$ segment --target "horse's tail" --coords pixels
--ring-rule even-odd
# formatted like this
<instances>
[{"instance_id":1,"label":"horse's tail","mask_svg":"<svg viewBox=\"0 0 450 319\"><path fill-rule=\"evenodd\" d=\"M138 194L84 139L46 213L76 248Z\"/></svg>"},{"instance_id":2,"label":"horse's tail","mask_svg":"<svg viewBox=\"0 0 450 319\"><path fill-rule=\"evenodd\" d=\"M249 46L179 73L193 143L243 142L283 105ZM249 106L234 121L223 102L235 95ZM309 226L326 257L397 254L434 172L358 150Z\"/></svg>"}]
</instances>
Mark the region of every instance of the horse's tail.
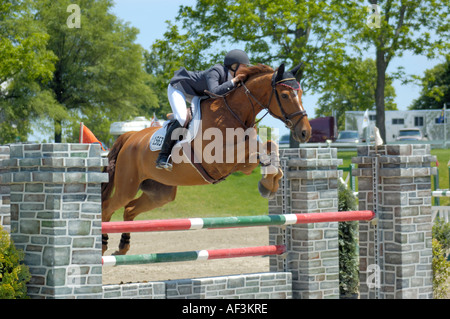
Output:
<instances>
[{"instance_id":1,"label":"horse's tail","mask_svg":"<svg viewBox=\"0 0 450 319\"><path fill-rule=\"evenodd\" d=\"M114 186L115 168L117 158L120 151L125 143L130 137L130 136L136 132L127 132L118 137L118 138L113 145L108 154L108 166L104 168L103 172L107 172L109 176L109 183L102 183L102 201L107 200L110 196Z\"/></svg>"}]
</instances>

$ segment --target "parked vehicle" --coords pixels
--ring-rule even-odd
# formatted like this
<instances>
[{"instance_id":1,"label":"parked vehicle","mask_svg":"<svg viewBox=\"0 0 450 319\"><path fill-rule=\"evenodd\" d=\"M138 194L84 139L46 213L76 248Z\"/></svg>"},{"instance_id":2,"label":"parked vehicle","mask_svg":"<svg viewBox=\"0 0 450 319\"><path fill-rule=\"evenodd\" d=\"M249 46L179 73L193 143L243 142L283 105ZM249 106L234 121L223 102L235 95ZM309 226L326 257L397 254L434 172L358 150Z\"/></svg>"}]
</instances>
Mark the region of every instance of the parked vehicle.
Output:
<instances>
[{"instance_id":1,"label":"parked vehicle","mask_svg":"<svg viewBox=\"0 0 450 319\"><path fill-rule=\"evenodd\" d=\"M335 121L335 117L322 117L318 118L309 120L312 130L311 138L307 143L325 143L328 141L335 141L337 133L336 135L337 130ZM289 133L280 137L279 144L279 148L286 148L290 147L290 138Z\"/></svg>"},{"instance_id":2,"label":"parked vehicle","mask_svg":"<svg viewBox=\"0 0 450 319\"><path fill-rule=\"evenodd\" d=\"M404 128L406 129L401 129L399 130L399 134L396 138L396 141L416 141L425 140L424 136L422 134L421 130L417 128Z\"/></svg>"},{"instance_id":3,"label":"parked vehicle","mask_svg":"<svg viewBox=\"0 0 450 319\"><path fill-rule=\"evenodd\" d=\"M286 135L282 135L279 140L279 148L289 148L290 142L290 135L288 134L284 134Z\"/></svg>"},{"instance_id":4,"label":"parked vehicle","mask_svg":"<svg viewBox=\"0 0 450 319\"><path fill-rule=\"evenodd\" d=\"M312 133L309 143L324 143L328 140L334 141L336 138L337 129L334 117L322 117L318 118L309 120L312 129Z\"/></svg>"},{"instance_id":5,"label":"parked vehicle","mask_svg":"<svg viewBox=\"0 0 450 319\"><path fill-rule=\"evenodd\" d=\"M335 142L340 143L359 143L360 141L358 131L348 130L347 131L343 131L339 132L338 136Z\"/></svg>"}]
</instances>

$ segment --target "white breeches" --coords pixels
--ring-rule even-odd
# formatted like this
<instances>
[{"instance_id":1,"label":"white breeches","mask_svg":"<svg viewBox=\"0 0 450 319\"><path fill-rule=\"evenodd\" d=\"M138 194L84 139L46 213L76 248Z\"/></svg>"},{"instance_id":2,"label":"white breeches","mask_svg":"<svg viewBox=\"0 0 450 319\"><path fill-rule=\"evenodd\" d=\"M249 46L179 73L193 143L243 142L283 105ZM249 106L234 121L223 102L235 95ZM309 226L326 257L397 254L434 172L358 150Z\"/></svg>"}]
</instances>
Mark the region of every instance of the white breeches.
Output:
<instances>
[{"instance_id":1,"label":"white breeches","mask_svg":"<svg viewBox=\"0 0 450 319\"><path fill-rule=\"evenodd\" d=\"M186 99L183 93L180 91L176 89L171 85L169 83L168 88L168 97L175 119L183 126L184 126L187 118L187 110ZM194 98L191 105L192 111L194 114L194 107L196 98Z\"/></svg>"}]
</instances>

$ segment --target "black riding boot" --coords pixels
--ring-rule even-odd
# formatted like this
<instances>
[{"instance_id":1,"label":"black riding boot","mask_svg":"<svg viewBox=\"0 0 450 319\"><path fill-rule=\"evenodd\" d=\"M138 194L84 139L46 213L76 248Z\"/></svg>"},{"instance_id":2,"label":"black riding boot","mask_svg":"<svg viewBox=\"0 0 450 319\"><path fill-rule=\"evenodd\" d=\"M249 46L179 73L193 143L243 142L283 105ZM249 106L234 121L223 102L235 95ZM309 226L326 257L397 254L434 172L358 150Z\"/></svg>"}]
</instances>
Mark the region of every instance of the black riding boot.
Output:
<instances>
[{"instance_id":1,"label":"black riding boot","mask_svg":"<svg viewBox=\"0 0 450 319\"><path fill-rule=\"evenodd\" d=\"M169 158L173 147L178 140L179 139L172 140L172 134L175 129L181 127L181 125L177 120L173 120L168 124L167 129L162 147L156 162L156 168L159 169L165 169L169 171L173 170L172 169L172 165L173 164L169 163Z\"/></svg>"}]
</instances>

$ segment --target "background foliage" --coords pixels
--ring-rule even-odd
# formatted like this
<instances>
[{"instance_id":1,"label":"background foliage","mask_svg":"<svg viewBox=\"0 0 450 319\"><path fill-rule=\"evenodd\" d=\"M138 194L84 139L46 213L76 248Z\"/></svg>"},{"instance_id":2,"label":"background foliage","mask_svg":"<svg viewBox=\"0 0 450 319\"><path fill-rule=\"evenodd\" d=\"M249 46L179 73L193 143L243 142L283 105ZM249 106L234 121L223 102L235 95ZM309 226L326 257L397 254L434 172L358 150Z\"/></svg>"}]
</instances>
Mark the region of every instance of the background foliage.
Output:
<instances>
[{"instance_id":1,"label":"background foliage","mask_svg":"<svg viewBox=\"0 0 450 319\"><path fill-rule=\"evenodd\" d=\"M22 299L27 298L27 290L26 283L30 280L31 276L29 272L28 267L22 264L24 256L23 252L17 250L12 242L8 233L0 226L0 299Z\"/></svg>"}]
</instances>

